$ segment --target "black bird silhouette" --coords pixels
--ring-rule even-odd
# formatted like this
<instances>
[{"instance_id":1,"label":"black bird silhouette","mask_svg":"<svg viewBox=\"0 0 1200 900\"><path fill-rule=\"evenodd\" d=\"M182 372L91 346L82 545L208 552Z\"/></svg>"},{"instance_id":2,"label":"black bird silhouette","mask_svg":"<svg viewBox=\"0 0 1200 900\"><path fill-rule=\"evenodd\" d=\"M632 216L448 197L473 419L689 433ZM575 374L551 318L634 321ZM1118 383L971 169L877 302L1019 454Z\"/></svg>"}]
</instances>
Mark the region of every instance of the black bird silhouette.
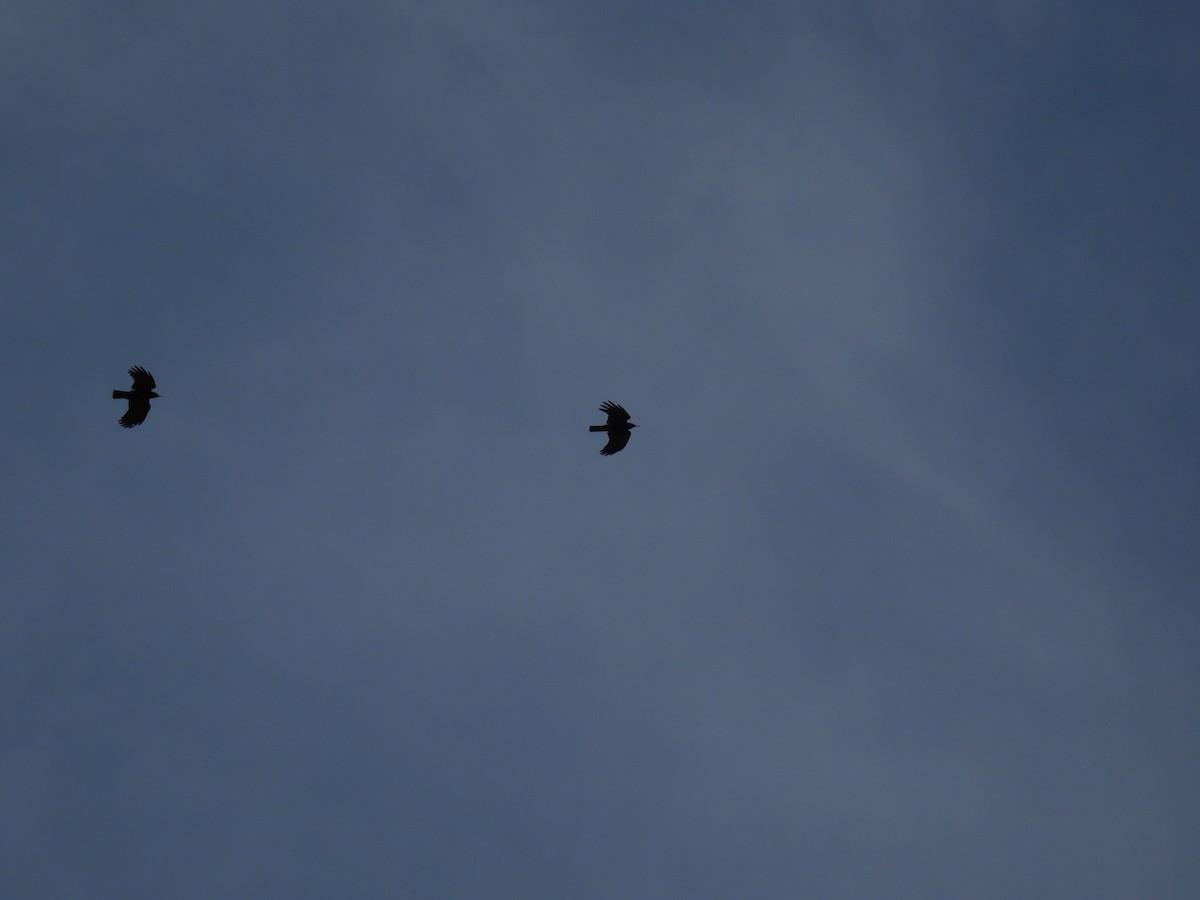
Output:
<instances>
[{"instance_id":1,"label":"black bird silhouette","mask_svg":"<svg viewBox=\"0 0 1200 900\"><path fill-rule=\"evenodd\" d=\"M607 432L609 436L608 441L601 451L601 455L612 455L623 449L627 444L630 438L632 428L639 427L634 423L630 422L630 415L623 407L610 401L606 401L600 406L601 411L607 413L608 419L606 425L597 425L589 426L589 432Z\"/></svg>"},{"instance_id":2,"label":"black bird silhouette","mask_svg":"<svg viewBox=\"0 0 1200 900\"><path fill-rule=\"evenodd\" d=\"M150 399L161 396L153 390L157 386L152 375L140 366L134 366L128 371L133 380L132 389L128 391L113 390L113 399L128 399L128 410L118 421L123 428L131 428L142 423L150 411Z\"/></svg>"}]
</instances>

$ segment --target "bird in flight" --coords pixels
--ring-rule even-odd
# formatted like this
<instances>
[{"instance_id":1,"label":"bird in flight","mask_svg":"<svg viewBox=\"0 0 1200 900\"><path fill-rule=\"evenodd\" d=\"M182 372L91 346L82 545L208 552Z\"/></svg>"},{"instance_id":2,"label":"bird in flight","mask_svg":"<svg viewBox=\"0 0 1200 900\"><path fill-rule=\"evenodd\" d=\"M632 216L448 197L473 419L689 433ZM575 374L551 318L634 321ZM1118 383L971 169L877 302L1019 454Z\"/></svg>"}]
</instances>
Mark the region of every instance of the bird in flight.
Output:
<instances>
[{"instance_id":1,"label":"bird in flight","mask_svg":"<svg viewBox=\"0 0 1200 900\"><path fill-rule=\"evenodd\" d=\"M589 426L589 432L608 432L608 441L601 451L601 455L609 456L618 452L626 446L630 438L632 429L639 426L629 421L631 416L623 407L610 401L605 401L599 409L608 415L607 424Z\"/></svg>"},{"instance_id":2,"label":"bird in flight","mask_svg":"<svg viewBox=\"0 0 1200 900\"><path fill-rule=\"evenodd\" d=\"M123 428L131 428L142 423L150 411L150 399L161 396L153 390L157 386L152 375L140 366L134 366L128 371L133 380L132 389L128 391L113 390L113 399L128 399L128 410L118 421Z\"/></svg>"}]
</instances>

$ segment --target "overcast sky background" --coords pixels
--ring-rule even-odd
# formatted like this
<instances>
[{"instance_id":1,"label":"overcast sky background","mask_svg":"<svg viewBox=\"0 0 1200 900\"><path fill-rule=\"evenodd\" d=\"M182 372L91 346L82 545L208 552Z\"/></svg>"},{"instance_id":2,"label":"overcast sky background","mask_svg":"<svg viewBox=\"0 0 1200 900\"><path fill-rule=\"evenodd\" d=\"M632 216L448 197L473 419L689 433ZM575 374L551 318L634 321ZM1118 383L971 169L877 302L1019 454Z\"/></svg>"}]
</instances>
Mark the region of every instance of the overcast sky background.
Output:
<instances>
[{"instance_id":1,"label":"overcast sky background","mask_svg":"<svg viewBox=\"0 0 1200 900\"><path fill-rule=\"evenodd\" d=\"M309 3L16 1L0 9L4 429L0 569L0 893L7 897L274 898L1194 897L1200 894L1199 354L1200 14L1180 4L1050 2L564 3L545 0ZM148 367L163 394L142 428L117 427L129 365ZM600 458L603 399L624 403L642 426L619 456Z\"/></svg>"}]
</instances>

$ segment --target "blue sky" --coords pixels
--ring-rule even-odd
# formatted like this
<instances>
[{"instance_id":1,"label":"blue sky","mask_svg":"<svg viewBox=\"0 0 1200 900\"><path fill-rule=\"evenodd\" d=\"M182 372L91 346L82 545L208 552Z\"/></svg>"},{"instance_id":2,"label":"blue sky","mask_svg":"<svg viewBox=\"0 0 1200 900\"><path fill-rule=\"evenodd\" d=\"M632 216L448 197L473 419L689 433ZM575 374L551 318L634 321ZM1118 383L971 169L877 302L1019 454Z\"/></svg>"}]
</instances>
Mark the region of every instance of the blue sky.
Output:
<instances>
[{"instance_id":1,"label":"blue sky","mask_svg":"<svg viewBox=\"0 0 1200 900\"><path fill-rule=\"evenodd\" d=\"M1153 5L1020 2L743 4L363 3L10 4L0 16L4 383L9 386L0 564L0 894L29 897L1194 897L1200 888L1198 477L1197 69L1194 13ZM161 395L144 426L125 432L111 394L134 363L155 373ZM603 399L624 403L642 426L621 455L600 458Z\"/></svg>"}]
</instances>

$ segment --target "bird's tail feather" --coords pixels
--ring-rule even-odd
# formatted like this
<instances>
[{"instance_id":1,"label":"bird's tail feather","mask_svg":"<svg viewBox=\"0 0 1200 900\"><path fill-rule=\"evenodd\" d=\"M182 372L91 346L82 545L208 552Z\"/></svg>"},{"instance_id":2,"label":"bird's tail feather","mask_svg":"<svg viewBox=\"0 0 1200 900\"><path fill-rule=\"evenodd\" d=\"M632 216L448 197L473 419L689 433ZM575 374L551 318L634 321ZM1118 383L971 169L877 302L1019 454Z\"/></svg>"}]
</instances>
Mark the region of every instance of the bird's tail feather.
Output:
<instances>
[{"instance_id":1,"label":"bird's tail feather","mask_svg":"<svg viewBox=\"0 0 1200 900\"><path fill-rule=\"evenodd\" d=\"M599 425L589 426L589 432L602 432L607 431L607 426Z\"/></svg>"}]
</instances>

